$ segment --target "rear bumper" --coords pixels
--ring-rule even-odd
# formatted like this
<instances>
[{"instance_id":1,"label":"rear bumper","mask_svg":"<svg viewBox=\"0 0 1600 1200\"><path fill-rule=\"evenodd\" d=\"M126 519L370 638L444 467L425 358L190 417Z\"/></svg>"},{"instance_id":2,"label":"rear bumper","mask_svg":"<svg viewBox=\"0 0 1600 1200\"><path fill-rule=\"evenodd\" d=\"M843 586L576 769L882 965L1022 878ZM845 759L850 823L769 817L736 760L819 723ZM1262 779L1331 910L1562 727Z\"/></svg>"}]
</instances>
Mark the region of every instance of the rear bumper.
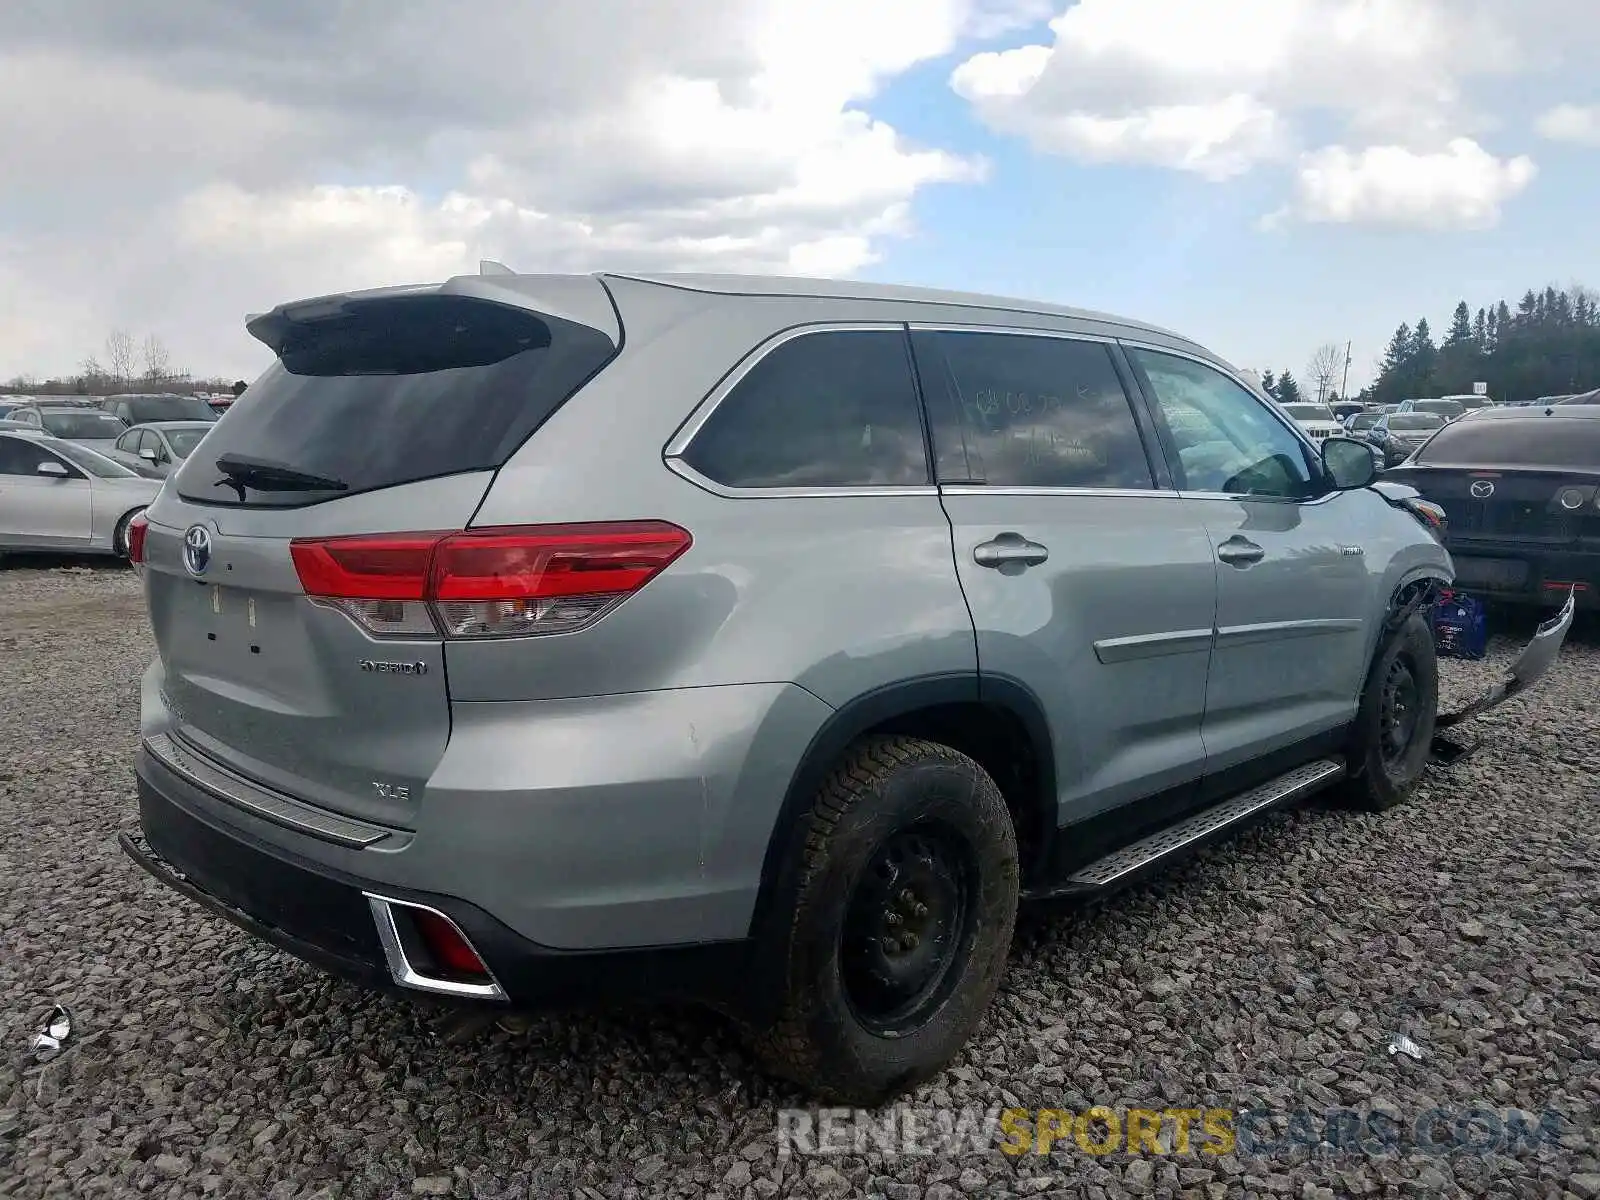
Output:
<instances>
[{"instance_id":1,"label":"rear bumper","mask_svg":"<svg viewBox=\"0 0 1600 1200\"><path fill-rule=\"evenodd\" d=\"M120 834L119 842L130 858L162 883L253 935L317 967L362 987L396 993L421 994L396 982L366 895L371 891L444 913L467 936L503 990L505 1000L441 997L456 1002L532 1008L579 1007L622 1002L684 1001L732 1010L748 971L750 944L744 941L592 952L558 950L529 941L475 905L455 897L413 891L335 871L304 860L184 804L141 772L138 784L140 831Z\"/></svg>"},{"instance_id":2,"label":"rear bumper","mask_svg":"<svg viewBox=\"0 0 1600 1200\"><path fill-rule=\"evenodd\" d=\"M1456 569L1456 589L1497 602L1557 608L1564 604L1572 584L1578 584L1577 607L1584 610L1600 607L1600 552L1574 552L1558 547L1547 547L1509 541L1448 539L1446 544Z\"/></svg>"}]
</instances>

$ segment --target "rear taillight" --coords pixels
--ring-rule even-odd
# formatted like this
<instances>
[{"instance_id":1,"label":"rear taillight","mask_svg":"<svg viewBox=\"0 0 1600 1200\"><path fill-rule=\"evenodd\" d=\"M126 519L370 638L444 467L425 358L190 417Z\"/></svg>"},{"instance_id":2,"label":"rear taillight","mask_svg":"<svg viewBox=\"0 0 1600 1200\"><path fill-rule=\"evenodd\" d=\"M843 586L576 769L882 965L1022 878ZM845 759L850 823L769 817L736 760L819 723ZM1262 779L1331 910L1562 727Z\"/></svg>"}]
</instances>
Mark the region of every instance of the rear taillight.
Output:
<instances>
[{"instance_id":1,"label":"rear taillight","mask_svg":"<svg viewBox=\"0 0 1600 1200\"><path fill-rule=\"evenodd\" d=\"M141 511L130 520L126 533L128 559L134 566L139 567L145 563L145 550L148 522L146 515Z\"/></svg>"},{"instance_id":2,"label":"rear taillight","mask_svg":"<svg viewBox=\"0 0 1600 1200\"><path fill-rule=\"evenodd\" d=\"M294 540L289 548L305 593L316 602L339 609L376 636L432 635L436 630L451 638L517 637L572 632L597 621L644 585L692 545L688 532L665 521L490 528L457 532L424 532Z\"/></svg>"}]
</instances>

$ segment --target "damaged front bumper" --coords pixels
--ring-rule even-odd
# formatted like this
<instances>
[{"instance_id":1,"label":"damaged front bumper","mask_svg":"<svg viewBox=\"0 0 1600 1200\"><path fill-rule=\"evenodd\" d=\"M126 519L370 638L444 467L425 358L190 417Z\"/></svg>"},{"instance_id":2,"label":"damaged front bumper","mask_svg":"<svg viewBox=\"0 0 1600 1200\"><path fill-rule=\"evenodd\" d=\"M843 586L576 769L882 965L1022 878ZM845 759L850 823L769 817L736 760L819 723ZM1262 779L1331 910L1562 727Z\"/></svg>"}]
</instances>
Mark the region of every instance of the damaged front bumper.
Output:
<instances>
[{"instance_id":1,"label":"damaged front bumper","mask_svg":"<svg viewBox=\"0 0 1600 1200\"><path fill-rule=\"evenodd\" d=\"M1574 588L1559 612L1539 626L1534 636L1511 667L1506 676L1464 707L1452 713L1438 715L1435 726L1437 732L1450 729L1532 689L1546 676L1553 665L1575 618L1577 599ZM1433 761L1448 765L1462 758L1474 748L1436 732L1432 748Z\"/></svg>"}]
</instances>

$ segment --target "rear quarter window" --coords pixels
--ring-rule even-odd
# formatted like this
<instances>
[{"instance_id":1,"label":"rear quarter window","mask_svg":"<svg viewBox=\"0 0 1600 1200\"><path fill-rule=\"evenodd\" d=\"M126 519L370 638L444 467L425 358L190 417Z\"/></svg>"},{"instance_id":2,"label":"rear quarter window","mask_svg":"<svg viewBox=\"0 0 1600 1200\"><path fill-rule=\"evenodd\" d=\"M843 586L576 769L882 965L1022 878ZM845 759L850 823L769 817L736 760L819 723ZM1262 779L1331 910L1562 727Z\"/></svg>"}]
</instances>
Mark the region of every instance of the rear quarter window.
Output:
<instances>
[{"instance_id":1,"label":"rear quarter window","mask_svg":"<svg viewBox=\"0 0 1600 1200\"><path fill-rule=\"evenodd\" d=\"M247 400L207 434L176 477L177 492L188 499L207 503L289 507L448 475L499 468L553 412L611 359L617 349L604 333L586 326L488 302L426 295L366 301L340 317L307 323L290 331L278 360L247 390ZM346 484L337 492L278 491L218 486L217 458L226 454L245 456Z\"/></svg>"},{"instance_id":2,"label":"rear quarter window","mask_svg":"<svg viewBox=\"0 0 1600 1200\"><path fill-rule=\"evenodd\" d=\"M740 489L833 488L926 485L930 478L915 382L904 333L890 330L821 330L789 338L759 358L718 403L680 457L685 464L713 483Z\"/></svg>"}]
</instances>

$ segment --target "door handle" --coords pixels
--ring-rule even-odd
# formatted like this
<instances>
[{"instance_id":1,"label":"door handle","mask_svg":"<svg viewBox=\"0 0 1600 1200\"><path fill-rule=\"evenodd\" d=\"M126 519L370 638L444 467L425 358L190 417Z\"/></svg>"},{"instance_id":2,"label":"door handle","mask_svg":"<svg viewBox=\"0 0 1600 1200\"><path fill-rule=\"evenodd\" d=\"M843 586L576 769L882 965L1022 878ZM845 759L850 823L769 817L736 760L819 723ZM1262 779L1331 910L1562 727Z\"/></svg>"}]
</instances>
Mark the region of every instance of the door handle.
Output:
<instances>
[{"instance_id":1,"label":"door handle","mask_svg":"<svg viewBox=\"0 0 1600 1200\"><path fill-rule=\"evenodd\" d=\"M1265 550L1260 546L1243 538L1233 537L1222 543L1217 552L1217 557L1223 562L1242 568L1260 561L1265 557Z\"/></svg>"},{"instance_id":2,"label":"door handle","mask_svg":"<svg viewBox=\"0 0 1600 1200\"><path fill-rule=\"evenodd\" d=\"M1001 533L992 540L981 543L973 549L974 561L980 566L997 568L1014 563L1028 566L1041 564L1048 559L1048 549L1044 545L1028 540L1017 533Z\"/></svg>"}]
</instances>

